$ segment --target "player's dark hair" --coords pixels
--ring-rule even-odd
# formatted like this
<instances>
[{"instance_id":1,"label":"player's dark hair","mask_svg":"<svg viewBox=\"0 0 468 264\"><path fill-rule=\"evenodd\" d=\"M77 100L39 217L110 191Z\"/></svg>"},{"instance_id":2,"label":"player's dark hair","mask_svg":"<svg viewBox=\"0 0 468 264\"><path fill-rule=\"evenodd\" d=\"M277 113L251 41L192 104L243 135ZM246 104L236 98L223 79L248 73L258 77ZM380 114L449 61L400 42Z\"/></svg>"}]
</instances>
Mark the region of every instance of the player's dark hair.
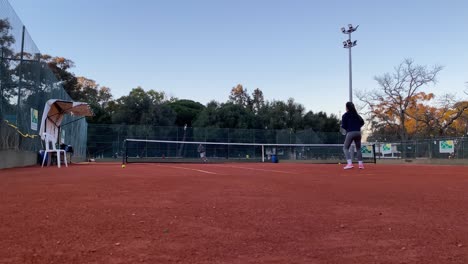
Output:
<instances>
[{"instance_id":1,"label":"player's dark hair","mask_svg":"<svg viewBox=\"0 0 468 264\"><path fill-rule=\"evenodd\" d=\"M357 111L354 104L351 102L347 102L346 105L346 107L350 113L354 115L358 115Z\"/></svg>"}]
</instances>

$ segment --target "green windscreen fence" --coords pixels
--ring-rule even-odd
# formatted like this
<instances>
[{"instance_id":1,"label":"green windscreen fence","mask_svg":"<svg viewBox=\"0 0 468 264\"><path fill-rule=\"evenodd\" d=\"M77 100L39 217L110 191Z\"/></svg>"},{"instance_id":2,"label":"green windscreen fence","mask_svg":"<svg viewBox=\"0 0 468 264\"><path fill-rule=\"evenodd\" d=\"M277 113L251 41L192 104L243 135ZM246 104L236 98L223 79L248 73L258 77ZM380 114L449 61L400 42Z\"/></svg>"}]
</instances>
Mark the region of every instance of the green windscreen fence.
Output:
<instances>
[{"instance_id":1,"label":"green windscreen fence","mask_svg":"<svg viewBox=\"0 0 468 264\"><path fill-rule=\"evenodd\" d=\"M377 159L400 159L398 158L407 159L468 159L468 137L455 137L453 138L445 138L423 139L401 142L374 142L376 149L376 155Z\"/></svg>"},{"instance_id":2,"label":"green windscreen fence","mask_svg":"<svg viewBox=\"0 0 468 264\"><path fill-rule=\"evenodd\" d=\"M44 147L38 134L39 129L45 103L50 99L59 99L72 101L46 63L41 60L41 53L32 39L29 33L7 0L0 0L0 150L38 151ZM87 123L85 119L79 119L67 115L61 124L70 124L62 126L62 143L72 146L76 157L86 158Z\"/></svg>"},{"instance_id":3,"label":"green windscreen fence","mask_svg":"<svg viewBox=\"0 0 468 264\"><path fill-rule=\"evenodd\" d=\"M188 154L191 158L197 156L193 142L208 142L207 147L217 151L206 152L213 156L224 156L232 158L239 153L243 158L248 154L251 159L261 157L260 153L261 145L267 148L268 144L277 145L288 144L294 146L277 146L280 150L294 147L294 151L286 151L288 159L295 156L289 153L295 153L299 157L307 159L323 159L320 152L314 150L325 145L342 144L345 137L338 132L321 132L310 129L295 131L288 129L277 130L267 129L242 129L182 127L104 124L89 124L88 131L88 155L92 158L100 159L105 158L121 159L126 149L129 150L132 158L141 157L148 155L154 157L183 157ZM403 142L368 142L363 145L376 147L371 158L382 159L468 159L468 136L459 138L448 138L420 139ZM342 157L342 148L338 147L324 146L323 150L330 156ZM144 140L145 143L135 143L125 146L124 141L128 139L135 139ZM161 143L155 144L153 141L177 141L166 145L164 152ZM250 143L250 147L239 147L235 144L229 143ZM241 152L237 153L235 149L245 149L245 153ZM305 144L312 144L317 146L301 146ZM363 153L370 151L370 149L363 149ZM174 154L174 149L179 151ZM222 143L221 145L211 143Z\"/></svg>"},{"instance_id":4,"label":"green windscreen fence","mask_svg":"<svg viewBox=\"0 0 468 264\"><path fill-rule=\"evenodd\" d=\"M130 125L102 124L89 124L88 133L88 146L89 156L93 158L119 158L123 155L124 149L123 143L125 139L164 140L186 142L204 142L230 143L275 144L342 144L344 137L338 132L316 132L311 129L296 131L288 129L279 130L265 129L240 129L218 128L176 127L166 126L162 127L158 126Z\"/></svg>"}]
</instances>

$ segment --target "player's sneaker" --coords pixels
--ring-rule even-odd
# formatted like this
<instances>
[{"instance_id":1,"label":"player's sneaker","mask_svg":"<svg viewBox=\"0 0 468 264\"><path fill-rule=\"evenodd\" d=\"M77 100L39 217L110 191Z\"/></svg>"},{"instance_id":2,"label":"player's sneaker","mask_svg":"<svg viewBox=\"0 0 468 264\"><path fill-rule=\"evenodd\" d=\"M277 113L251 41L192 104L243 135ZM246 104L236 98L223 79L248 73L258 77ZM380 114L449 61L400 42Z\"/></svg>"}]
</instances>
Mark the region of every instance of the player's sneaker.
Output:
<instances>
[{"instance_id":1,"label":"player's sneaker","mask_svg":"<svg viewBox=\"0 0 468 264\"><path fill-rule=\"evenodd\" d=\"M353 167L353 165L351 164L346 165L343 169L346 170L354 168Z\"/></svg>"},{"instance_id":2,"label":"player's sneaker","mask_svg":"<svg viewBox=\"0 0 468 264\"><path fill-rule=\"evenodd\" d=\"M360 161L358 162L359 166L359 169L364 169L364 166L362 161Z\"/></svg>"}]
</instances>

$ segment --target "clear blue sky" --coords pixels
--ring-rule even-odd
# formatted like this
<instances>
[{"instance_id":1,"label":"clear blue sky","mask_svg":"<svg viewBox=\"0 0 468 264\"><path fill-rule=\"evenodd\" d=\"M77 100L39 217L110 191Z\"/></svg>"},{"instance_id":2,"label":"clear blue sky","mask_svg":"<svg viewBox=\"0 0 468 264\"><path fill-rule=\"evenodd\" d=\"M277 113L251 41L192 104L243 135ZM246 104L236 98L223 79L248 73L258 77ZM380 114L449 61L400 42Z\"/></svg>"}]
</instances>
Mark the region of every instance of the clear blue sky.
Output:
<instances>
[{"instance_id":1,"label":"clear blue sky","mask_svg":"<svg viewBox=\"0 0 468 264\"><path fill-rule=\"evenodd\" d=\"M75 74L96 80L100 85L110 87L115 98L126 94L136 86L165 92L170 95L206 103L210 100L226 101L231 88L240 82L250 91L260 88L268 100L294 98L308 110L339 114L348 98L348 52L341 46L346 37L339 29L350 23L361 25L352 38L358 40L358 46L353 49L353 88L357 90L377 87L373 77L390 71L405 58L413 58L417 64L439 64L446 67L439 76L439 84L426 90L438 94L455 93L460 97L466 97L463 93L468 76L468 1L414 0L379 1L241 0L232 1L214 0L121 1L111 0L9 0L42 53L69 58L76 63Z\"/></svg>"}]
</instances>

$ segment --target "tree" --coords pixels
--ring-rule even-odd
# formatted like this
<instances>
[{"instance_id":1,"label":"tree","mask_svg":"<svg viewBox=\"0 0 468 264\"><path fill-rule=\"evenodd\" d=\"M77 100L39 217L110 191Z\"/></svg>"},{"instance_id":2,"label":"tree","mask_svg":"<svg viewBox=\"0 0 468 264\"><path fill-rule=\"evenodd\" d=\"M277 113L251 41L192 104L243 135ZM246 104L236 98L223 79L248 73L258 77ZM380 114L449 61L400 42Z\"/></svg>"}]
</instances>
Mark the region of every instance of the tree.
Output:
<instances>
[{"instance_id":1,"label":"tree","mask_svg":"<svg viewBox=\"0 0 468 264\"><path fill-rule=\"evenodd\" d=\"M287 104L282 101L271 101L273 102L268 102L265 107L265 110L262 117L263 117L264 121L265 128L272 129L283 129L288 127Z\"/></svg>"},{"instance_id":2,"label":"tree","mask_svg":"<svg viewBox=\"0 0 468 264\"><path fill-rule=\"evenodd\" d=\"M50 55L45 54L41 56L41 60L47 64L49 68L53 73L64 89L70 96L74 100L79 101L82 97L78 83L78 78L69 70L75 66L74 62L72 60L61 57L53 57Z\"/></svg>"},{"instance_id":3,"label":"tree","mask_svg":"<svg viewBox=\"0 0 468 264\"><path fill-rule=\"evenodd\" d=\"M9 58L13 56L13 51L11 47L15 42L15 38L11 33L12 28L8 19L0 19L0 84L0 118L3 118L4 112L10 112L10 99L15 95L15 91L12 78L14 71L10 67L10 62Z\"/></svg>"},{"instance_id":4,"label":"tree","mask_svg":"<svg viewBox=\"0 0 468 264\"><path fill-rule=\"evenodd\" d=\"M468 136L468 110L465 110L465 111L459 118L455 120L452 127L456 131L456 135L458 136L462 135L464 136ZM462 103L460 104L468 105L468 101L464 101L459 103Z\"/></svg>"},{"instance_id":5,"label":"tree","mask_svg":"<svg viewBox=\"0 0 468 264\"><path fill-rule=\"evenodd\" d=\"M304 128L303 121L304 113L305 109L303 105L295 102L293 98L289 98L286 102L280 101L267 102L263 108L264 110L259 112L261 120L263 120L264 126L270 129L290 129L294 131Z\"/></svg>"},{"instance_id":6,"label":"tree","mask_svg":"<svg viewBox=\"0 0 468 264\"><path fill-rule=\"evenodd\" d=\"M265 102L263 94L263 92L258 88L254 90L252 94L252 111L257 114L259 113L261 109L265 106Z\"/></svg>"},{"instance_id":7,"label":"tree","mask_svg":"<svg viewBox=\"0 0 468 264\"><path fill-rule=\"evenodd\" d=\"M329 116L325 112L321 111L317 113L315 113L311 111L310 111L305 114L303 119L304 127L306 129L310 128L317 132L335 132L339 131L340 121L337 116L336 116L332 114Z\"/></svg>"},{"instance_id":8,"label":"tree","mask_svg":"<svg viewBox=\"0 0 468 264\"><path fill-rule=\"evenodd\" d=\"M219 127L224 128L231 128L248 129L253 128L254 124L254 116L252 112L245 108L240 105L228 102L229 103L222 104L218 111L219 119Z\"/></svg>"},{"instance_id":9,"label":"tree","mask_svg":"<svg viewBox=\"0 0 468 264\"><path fill-rule=\"evenodd\" d=\"M236 85L238 86L232 88L231 91L229 98L229 101L235 104L237 104L244 107L247 107L251 105L251 99L246 88L245 90L244 87L240 84Z\"/></svg>"},{"instance_id":10,"label":"tree","mask_svg":"<svg viewBox=\"0 0 468 264\"><path fill-rule=\"evenodd\" d=\"M152 89L145 93L149 96L149 98L152 104L161 104L168 101L168 99L164 91L160 92L159 92Z\"/></svg>"},{"instance_id":11,"label":"tree","mask_svg":"<svg viewBox=\"0 0 468 264\"><path fill-rule=\"evenodd\" d=\"M77 77L76 80L77 80L74 91L74 98L72 97L73 100L87 102L90 106L93 111L94 116L87 118L88 122L93 123L111 123L111 116L110 112L106 109L109 103L112 99L112 96L110 88L104 86L100 87L94 80L89 79L85 77Z\"/></svg>"},{"instance_id":12,"label":"tree","mask_svg":"<svg viewBox=\"0 0 468 264\"><path fill-rule=\"evenodd\" d=\"M379 88L369 92L362 92L357 94L358 98L368 106L370 110L370 119L379 123L383 123L392 129L398 131L400 139L404 141L408 139L408 135L406 126L407 118L407 112L410 108L414 107L412 98L426 85L436 83L437 74L442 70L442 66L434 66L430 68L426 66L417 65L410 59L405 59L401 64L396 67L393 74L387 73L381 76L374 77L378 84Z\"/></svg>"},{"instance_id":13,"label":"tree","mask_svg":"<svg viewBox=\"0 0 468 264\"><path fill-rule=\"evenodd\" d=\"M329 115L322 111L316 113L309 111L304 115L303 119L304 129L309 130L311 129L317 136L321 140L320 143L342 143L342 138L338 132L340 125L340 120L337 116L333 114Z\"/></svg>"},{"instance_id":14,"label":"tree","mask_svg":"<svg viewBox=\"0 0 468 264\"><path fill-rule=\"evenodd\" d=\"M93 117L87 117L87 121L91 123L110 123L112 119L111 116L111 112L107 108L108 104L112 101L111 89L109 87L101 86L95 81L82 76L78 77L69 70L75 66L72 60L62 57L55 57L45 54L41 56L41 60L47 64L49 69L52 71L59 83L74 101L80 101L88 103L93 111L94 115Z\"/></svg>"},{"instance_id":15,"label":"tree","mask_svg":"<svg viewBox=\"0 0 468 264\"><path fill-rule=\"evenodd\" d=\"M405 124L405 129L409 138L422 137L457 136L465 134L466 124L465 118L468 114L468 102L456 99L454 95L446 94L442 96L434 103L436 96L431 93L427 94L423 92L418 92L409 99L410 105L405 112L406 117ZM395 136L399 131L397 127L391 127L384 123L379 123L373 120L372 127L373 129L369 140L398 140ZM393 113L387 110L388 119L394 119L398 113Z\"/></svg>"},{"instance_id":16,"label":"tree","mask_svg":"<svg viewBox=\"0 0 468 264\"><path fill-rule=\"evenodd\" d=\"M12 36L10 32L12 29L12 27L9 21L5 18L6 19L0 19L0 47L2 48L3 56L4 57L9 57L13 55L13 51L11 49L11 45L15 43L15 39L13 35Z\"/></svg>"},{"instance_id":17,"label":"tree","mask_svg":"<svg viewBox=\"0 0 468 264\"><path fill-rule=\"evenodd\" d=\"M175 112L177 116L175 122L176 125L181 127L186 125L190 127L192 123L196 118L205 108L201 103L190 100L177 100L174 102L169 103L169 107Z\"/></svg>"},{"instance_id":18,"label":"tree","mask_svg":"<svg viewBox=\"0 0 468 264\"><path fill-rule=\"evenodd\" d=\"M289 98L286 105L287 126L287 128L291 128L295 131L304 127L303 124L303 117L305 109L305 107L301 104L295 102L293 98Z\"/></svg>"},{"instance_id":19,"label":"tree","mask_svg":"<svg viewBox=\"0 0 468 264\"><path fill-rule=\"evenodd\" d=\"M424 124L420 119L425 113L429 113L428 110L431 106L429 105L434 98L436 96L432 93L427 94L423 92L419 92L414 95L409 99L411 107L410 107L405 111L406 117L405 127L407 134L409 138L413 138L418 136L423 137L427 134L427 129ZM395 130L394 134L398 134L398 130Z\"/></svg>"},{"instance_id":20,"label":"tree","mask_svg":"<svg viewBox=\"0 0 468 264\"><path fill-rule=\"evenodd\" d=\"M199 115L194 123L194 126L203 127L228 128L234 128L249 129L254 128L255 124L255 117L253 113L247 109L240 105L232 102L228 102L220 104L212 100L207 106Z\"/></svg>"},{"instance_id":21,"label":"tree","mask_svg":"<svg viewBox=\"0 0 468 264\"><path fill-rule=\"evenodd\" d=\"M464 118L468 113L468 102L457 100L454 95L448 94L443 95L437 102L435 105L429 105L424 103L429 101L435 97L431 94L427 96L419 96L419 98L415 98L416 102L414 104L415 106L406 113L412 122L408 122L408 126L412 124L413 130L411 127L407 127L407 131L414 130L416 134L420 134L425 137L444 136L456 136L464 134L464 130L459 121L457 122L460 118Z\"/></svg>"},{"instance_id":22,"label":"tree","mask_svg":"<svg viewBox=\"0 0 468 264\"><path fill-rule=\"evenodd\" d=\"M117 101L109 106L113 109L112 116L112 122L119 124L147 125L160 126L168 126L173 125L176 118L176 115L173 110L169 107L168 103L165 99L164 93L159 92L152 90L146 92L140 87L132 89L128 96L123 96L116 100Z\"/></svg>"},{"instance_id":23,"label":"tree","mask_svg":"<svg viewBox=\"0 0 468 264\"><path fill-rule=\"evenodd\" d=\"M219 102L212 100L206 106L197 116L195 120L193 121L192 125L195 127L211 127L216 128L220 127L218 121L219 117L217 113L217 112L221 105Z\"/></svg>"}]
</instances>

